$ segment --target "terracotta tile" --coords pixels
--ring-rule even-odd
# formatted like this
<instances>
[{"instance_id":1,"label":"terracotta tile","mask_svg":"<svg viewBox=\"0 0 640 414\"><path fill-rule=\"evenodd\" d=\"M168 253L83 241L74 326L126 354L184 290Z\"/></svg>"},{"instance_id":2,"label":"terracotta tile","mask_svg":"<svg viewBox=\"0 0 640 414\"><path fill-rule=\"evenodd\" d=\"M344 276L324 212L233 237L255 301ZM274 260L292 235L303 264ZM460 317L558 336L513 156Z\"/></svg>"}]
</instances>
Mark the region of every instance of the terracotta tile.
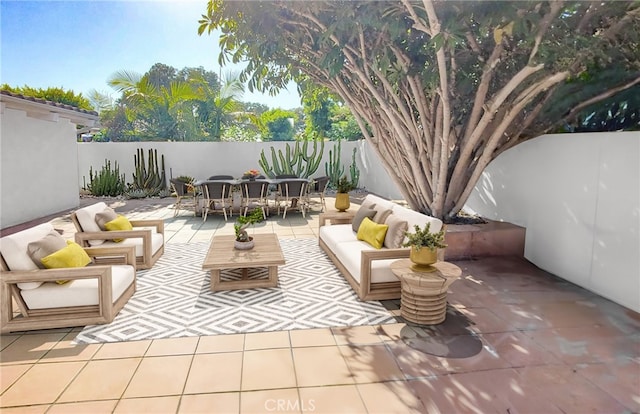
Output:
<instances>
[{"instance_id":1,"label":"terracotta tile","mask_svg":"<svg viewBox=\"0 0 640 414\"><path fill-rule=\"evenodd\" d=\"M298 390L295 388L287 388L285 389L278 389L262 391L256 391L242 392L240 396L240 408L239 412L243 414L259 414L272 412L281 413L302 413L304 408L308 408L305 412L309 411L308 406L304 406L304 402L299 399Z\"/></svg>"},{"instance_id":2,"label":"terracotta tile","mask_svg":"<svg viewBox=\"0 0 640 414\"><path fill-rule=\"evenodd\" d=\"M438 357L426 354L417 350L402 342L388 343L389 349L393 354L398 365L407 379L413 378L426 377L440 374L442 371L433 367L438 365Z\"/></svg>"},{"instance_id":3,"label":"terracotta tile","mask_svg":"<svg viewBox=\"0 0 640 414\"><path fill-rule=\"evenodd\" d=\"M19 407L7 408L3 408L2 411L3 414L43 414L47 412L47 409L51 406L47 405L34 405L32 406Z\"/></svg>"},{"instance_id":4,"label":"terracotta tile","mask_svg":"<svg viewBox=\"0 0 640 414\"><path fill-rule=\"evenodd\" d=\"M576 367L577 372L598 387L606 392L626 407L631 412L640 412L640 359L634 359L636 360L622 359L601 364L581 364Z\"/></svg>"},{"instance_id":5,"label":"terracotta tile","mask_svg":"<svg viewBox=\"0 0 640 414\"><path fill-rule=\"evenodd\" d=\"M519 374L518 385L521 390L536 390L537 395L544 396L545 400L563 412L582 413L586 412L609 413L626 411L625 407L611 395L589 381L571 367L562 365L545 365L520 368L516 369Z\"/></svg>"},{"instance_id":6,"label":"terracotta tile","mask_svg":"<svg viewBox=\"0 0 640 414\"><path fill-rule=\"evenodd\" d=\"M141 359L132 358L130 359L102 360L90 361L83 369L61 396L59 401L63 402L84 401L104 399L117 399L121 397L125 389L133 376L141 361Z\"/></svg>"},{"instance_id":7,"label":"terracotta tile","mask_svg":"<svg viewBox=\"0 0 640 414\"><path fill-rule=\"evenodd\" d=\"M240 410L240 393L236 392L230 393L203 394L189 395L183 395L181 399L180 405L178 410L178 414L193 414L200 413L204 414L211 413L238 413Z\"/></svg>"},{"instance_id":8,"label":"terracotta tile","mask_svg":"<svg viewBox=\"0 0 640 414\"><path fill-rule=\"evenodd\" d=\"M93 401L73 403L57 404L52 406L47 412L47 414L85 414L89 413L94 414L108 414L112 413L118 401L116 400L110 400L106 401Z\"/></svg>"},{"instance_id":9,"label":"terracotta tile","mask_svg":"<svg viewBox=\"0 0 640 414\"><path fill-rule=\"evenodd\" d=\"M339 348L353 376L356 383L378 382L404 379L404 376L397 363L392 353L383 345L368 345L366 346L340 346Z\"/></svg>"},{"instance_id":10,"label":"terracotta tile","mask_svg":"<svg viewBox=\"0 0 640 414\"><path fill-rule=\"evenodd\" d=\"M62 362L64 363L46 364L38 364L30 369L7 390L0 398L0 406L3 407L21 405L26 405L45 404L54 402L86 363L83 362Z\"/></svg>"},{"instance_id":11,"label":"terracotta tile","mask_svg":"<svg viewBox=\"0 0 640 414\"><path fill-rule=\"evenodd\" d=\"M345 413L352 414L367 413L367 410L361 398L355 385L340 385L334 386L303 388L299 388L300 400L305 403L308 408L307 412L312 412L315 414L334 414Z\"/></svg>"},{"instance_id":12,"label":"terracotta tile","mask_svg":"<svg viewBox=\"0 0 640 414\"><path fill-rule=\"evenodd\" d=\"M20 337L22 335L14 334L10 334L4 335L0 335L0 350L3 350L9 345Z\"/></svg>"},{"instance_id":13,"label":"terracotta tile","mask_svg":"<svg viewBox=\"0 0 640 414\"><path fill-rule=\"evenodd\" d=\"M123 399L119 401L113 413L116 414L136 414L145 413L164 414L162 413L171 414L176 413L179 404L180 396L167 396L165 397L141 398Z\"/></svg>"},{"instance_id":14,"label":"terracotta tile","mask_svg":"<svg viewBox=\"0 0 640 414\"><path fill-rule=\"evenodd\" d=\"M232 334L230 335L217 335L200 337L196 351L196 354L224 352L241 352L244 348L245 334Z\"/></svg>"},{"instance_id":15,"label":"terracotta tile","mask_svg":"<svg viewBox=\"0 0 640 414\"><path fill-rule=\"evenodd\" d=\"M235 353L198 354L194 356L187 379L184 393L197 393L218 392L239 391L241 382L242 364L243 355L240 351Z\"/></svg>"},{"instance_id":16,"label":"terracotta tile","mask_svg":"<svg viewBox=\"0 0 640 414\"><path fill-rule=\"evenodd\" d=\"M144 340L142 341L121 342L109 343L104 343L96 353L93 359L129 358L140 357L144 356L151 343L151 340Z\"/></svg>"},{"instance_id":17,"label":"terracotta tile","mask_svg":"<svg viewBox=\"0 0 640 414\"><path fill-rule=\"evenodd\" d=\"M396 341L402 338L402 330L408 325L405 323L394 323L392 324L387 324L381 325L376 328L376 331L383 341Z\"/></svg>"},{"instance_id":18,"label":"terracotta tile","mask_svg":"<svg viewBox=\"0 0 640 414\"><path fill-rule=\"evenodd\" d=\"M506 333L483 334L484 341L486 342L486 346L491 348L502 358L509 362L512 367L519 367L532 365L555 364L559 364L562 362L546 349L541 346L527 335L521 332L504 332Z\"/></svg>"},{"instance_id":19,"label":"terracotta tile","mask_svg":"<svg viewBox=\"0 0 640 414\"><path fill-rule=\"evenodd\" d=\"M5 348L1 351L1 365L31 363L35 362L43 356L61 340L67 334L60 331L60 333L25 334L12 342Z\"/></svg>"},{"instance_id":20,"label":"terracotta tile","mask_svg":"<svg viewBox=\"0 0 640 414\"><path fill-rule=\"evenodd\" d=\"M245 334L245 351L265 349L282 348L290 348L290 343L289 336L287 331L276 331L274 332L269 332L249 333Z\"/></svg>"},{"instance_id":21,"label":"terracotta tile","mask_svg":"<svg viewBox=\"0 0 640 414\"><path fill-rule=\"evenodd\" d=\"M124 394L124 398L159 396L175 394L180 394L184 388L184 386L193 356L187 355L181 356L169 356L148 358L144 358L127 388Z\"/></svg>"},{"instance_id":22,"label":"terracotta tile","mask_svg":"<svg viewBox=\"0 0 640 414\"><path fill-rule=\"evenodd\" d=\"M91 359L100 348L102 344L74 344L73 339L78 335L75 333L71 333L66 336L44 355L41 362L51 362L74 361L85 361Z\"/></svg>"},{"instance_id":23,"label":"terracotta tile","mask_svg":"<svg viewBox=\"0 0 640 414\"><path fill-rule=\"evenodd\" d=\"M178 338L154 339L146 352L145 357L172 355L190 355L194 354L198 343L198 337L180 337Z\"/></svg>"},{"instance_id":24,"label":"terracotta tile","mask_svg":"<svg viewBox=\"0 0 640 414\"><path fill-rule=\"evenodd\" d=\"M375 326L355 326L353 327L343 327L331 328L337 344L339 345L358 344L377 344L382 342L382 338L378 334Z\"/></svg>"},{"instance_id":25,"label":"terracotta tile","mask_svg":"<svg viewBox=\"0 0 640 414\"><path fill-rule=\"evenodd\" d=\"M241 389L244 391L249 390L271 389L278 388L287 388L296 386L296 377L290 348L284 349L275 349L251 351L245 351L243 356L242 377Z\"/></svg>"},{"instance_id":26,"label":"terracotta tile","mask_svg":"<svg viewBox=\"0 0 640 414\"><path fill-rule=\"evenodd\" d=\"M611 336L612 330L606 327L593 326L589 328L562 328L532 331L526 333L537 343L563 361L568 364L589 363L607 362L625 359L637 358L640 353L637 345L640 341L640 335L626 336Z\"/></svg>"},{"instance_id":27,"label":"terracotta tile","mask_svg":"<svg viewBox=\"0 0 640 414\"><path fill-rule=\"evenodd\" d=\"M389 414L396 413L400 414L411 413L425 413L426 410L422 403L417 397L413 395L413 390L405 381L392 381L392 382L361 384L357 385L358 390L369 413L382 413Z\"/></svg>"},{"instance_id":28,"label":"terracotta tile","mask_svg":"<svg viewBox=\"0 0 640 414\"><path fill-rule=\"evenodd\" d=\"M294 348L292 349L295 366L297 381L299 387L343 384L354 384L354 379L338 347L314 347L312 348Z\"/></svg>"},{"instance_id":29,"label":"terracotta tile","mask_svg":"<svg viewBox=\"0 0 640 414\"><path fill-rule=\"evenodd\" d=\"M467 317L474 324L469 328L473 331L479 333L487 333L511 331L515 330L509 319L502 314L499 316L491 310L483 308L467 308L463 309L458 309L458 311Z\"/></svg>"},{"instance_id":30,"label":"terracotta tile","mask_svg":"<svg viewBox=\"0 0 640 414\"><path fill-rule=\"evenodd\" d=\"M28 364L22 364L20 365L10 365L0 366L0 395L26 372L34 365Z\"/></svg>"},{"instance_id":31,"label":"terracotta tile","mask_svg":"<svg viewBox=\"0 0 640 414\"><path fill-rule=\"evenodd\" d=\"M336 345L333 333L329 328L320 328L318 329L302 329L289 331L290 338L292 347L328 346Z\"/></svg>"},{"instance_id":32,"label":"terracotta tile","mask_svg":"<svg viewBox=\"0 0 640 414\"><path fill-rule=\"evenodd\" d=\"M475 413L504 412L543 413L561 413L558 409L544 399L533 393L531 389L522 388L518 382L518 374L513 370L507 369L440 376L409 381L409 386L414 390L414 395L422 401L428 413L453 413L464 412Z\"/></svg>"}]
</instances>

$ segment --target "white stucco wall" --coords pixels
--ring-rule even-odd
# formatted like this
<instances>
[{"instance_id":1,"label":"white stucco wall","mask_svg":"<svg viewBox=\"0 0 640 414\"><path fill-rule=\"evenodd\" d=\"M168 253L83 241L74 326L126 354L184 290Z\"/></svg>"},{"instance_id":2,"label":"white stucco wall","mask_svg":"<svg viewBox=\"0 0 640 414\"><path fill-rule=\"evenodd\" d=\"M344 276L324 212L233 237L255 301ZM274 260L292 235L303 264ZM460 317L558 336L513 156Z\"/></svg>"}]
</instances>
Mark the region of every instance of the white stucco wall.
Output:
<instances>
[{"instance_id":1,"label":"white stucco wall","mask_svg":"<svg viewBox=\"0 0 640 414\"><path fill-rule=\"evenodd\" d=\"M28 117L25 111L8 108L4 108L0 117L0 180L1 184L0 211L0 229L78 206L77 172L78 168L77 146L75 139L75 125L67 119L50 116L51 120L45 120Z\"/></svg>"},{"instance_id":2,"label":"white stucco wall","mask_svg":"<svg viewBox=\"0 0 640 414\"><path fill-rule=\"evenodd\" d=\"M525 257L541 268L634 310L640 312L640 132L545 135L516 146L502 154L488 166L467 203L471 209L488 218L507 221L526 227Z\"/></svg>"},{"instance_id":3,"label":"white stucco wall","mask_svg":"<svg viewBox=\"0 0 640 414\"><path fill-rule=\"evenodd\" d=\"M112 162L118 161L120 172L125 174L126 181L131 182L134 169L134 155L139 147L144 149L145 160L148 160L148 149L156 149L159 155L164 155L167 180L172 176L188 175L202 180L217 174L228 174L239 178L244 172L250 169L262 169L258 163L263 148L270 165L272 164L270 148L280 149L285 153L286 142L245 143L241 142L144 142L122 143L78 143L78 184L80 188L84 185L83 178L89 181L89 168L93 167L94 171L101 169L106 159ZM341 161L345 167L345 174L349 175L349 165L351 164L353 147L362 144L358 142L343 142L341 146ZM329 150L334 150L334 143L326 142L323 157L314 177L325 175L325 164L329 159ZM367 173L361 173L363 181ZM313 147L309 146L308 153L311 153ZM292 149L295 143L289 142Z\"/></svg>"}]
</instances>

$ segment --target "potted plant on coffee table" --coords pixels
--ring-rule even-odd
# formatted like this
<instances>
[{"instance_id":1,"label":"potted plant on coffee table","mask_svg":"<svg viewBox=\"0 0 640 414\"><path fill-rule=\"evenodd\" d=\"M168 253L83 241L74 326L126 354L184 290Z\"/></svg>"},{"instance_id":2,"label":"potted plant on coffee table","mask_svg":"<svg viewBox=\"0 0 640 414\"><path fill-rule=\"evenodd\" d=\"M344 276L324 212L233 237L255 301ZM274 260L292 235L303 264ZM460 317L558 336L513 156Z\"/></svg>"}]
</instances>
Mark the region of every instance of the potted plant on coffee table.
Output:
<instances>
[{"instance_id":1,"label":"potted plant on coffee table","mask_svg":"<svg viewBox=\"0 0 640 414\"><path fill-rule=\"evenodd\" d=\"M249 236L246 229L251 225L262 221L263 219L262 211L259 209L254 209L251 213L245 216L239 216L234 226L235 234L235 241L234 248L241 250L248 250L254 247L253 237Z\"/></svg>"},{"instance_id":2,"label":"potted plant on coffee table","mask_svg":"<svg viewBox=\"0 0 640 414\"><path fill-rule=\"evenodd\" d=\"M414 225L414 232L406 232L407 241L402 245L405 247L411 247L410 258L414 265L424 271L432 270L431 265L437 261L437 248L447 248L447 244L444 241L445 233L444 228L437 232L431 232L430 227L431 223L427 223L422 230L418 225Z\"/></svg>"},{"instance_id":3,"label":"potted plant on coffee table","mask_svg":"<svg viewBox=\"0 0 640 414\"><path fill-rule=\"evenodd\" d=\"M355 184L348 179L345 175L338 180L336 189L337 191L335 203L335 207L338 211L343 212L350 208L350 203L349 192L355 189Z\"/></svg>"}]
</instances>

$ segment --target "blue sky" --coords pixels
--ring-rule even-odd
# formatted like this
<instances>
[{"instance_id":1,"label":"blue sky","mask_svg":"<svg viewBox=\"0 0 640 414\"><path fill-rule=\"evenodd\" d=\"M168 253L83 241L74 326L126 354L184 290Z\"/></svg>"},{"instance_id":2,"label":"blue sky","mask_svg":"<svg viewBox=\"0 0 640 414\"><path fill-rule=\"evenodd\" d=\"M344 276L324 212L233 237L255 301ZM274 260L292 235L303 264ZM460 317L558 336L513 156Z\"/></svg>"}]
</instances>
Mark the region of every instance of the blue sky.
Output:
<instances>
[{"instance_id":1,"label":"blue sky","mask_svg":"<svg viewBox=\"0 0 640 414\"><path fill-rule=\"evenodd\" d=\"M85 95L92 89L118 96L107 84L107 80L116 70L129 70L144 74L154 63L163 63L178 68L199 66L220 74L220 68L217 62L219 51L217 34L197 36L198 20L206 10L206 0L169 0L139 1L135 0L107 1L36 1L0 0L0 82L13 86L62 87ZM242 101L257 102L276 108L291 109L302 105L293 83L289 89L276 97L246 92ZM226 66L221 69L223 74L230 70L238 70L242 68Z\"/></svg>"}]
</instances>

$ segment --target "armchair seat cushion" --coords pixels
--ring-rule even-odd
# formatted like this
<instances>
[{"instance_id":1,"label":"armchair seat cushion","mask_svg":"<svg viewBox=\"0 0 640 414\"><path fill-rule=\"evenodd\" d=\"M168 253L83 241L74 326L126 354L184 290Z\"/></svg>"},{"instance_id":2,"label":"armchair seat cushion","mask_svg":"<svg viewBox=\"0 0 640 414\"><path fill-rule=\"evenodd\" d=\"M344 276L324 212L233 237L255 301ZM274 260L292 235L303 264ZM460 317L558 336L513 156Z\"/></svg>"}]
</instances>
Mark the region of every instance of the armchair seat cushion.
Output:
<instances>
[{"instance_id":1,"label":"armchair seat cushion","mask_svg":"<svg viewBox=\"0 0 640 414\"><path fill-rule=\"evenodd\" d=\"M143 239L139 238L129 238L124 240L120 242L116 242L111 240L105 241L102 245L103 247L112 246L134 246L136 251L136 256L143 256ZM151 237L152 245L152 254L154 254L163 246L164 242L164 238L162 234L152 231Z\"/></svg>"},{"instance_id":2,"label":"armchair seat cushion","mask_svg":"<svg viewBox=\"0 0 640 414\"><path fill-rule=\"evenodd\" d=\"M91 278L89 279L83 279L73 280L68 283L60 285L54 282L45 282L35 289L27 290L21 290L20 294L27 305L30 309L37 309L60 308L72 306L81 306L98 305L99 301L98 278ZM135 280L135 270L133 266L127 265L115 265L111 266L112 272L112 297L115 302Z\"/></svg>"}]
</instances>

